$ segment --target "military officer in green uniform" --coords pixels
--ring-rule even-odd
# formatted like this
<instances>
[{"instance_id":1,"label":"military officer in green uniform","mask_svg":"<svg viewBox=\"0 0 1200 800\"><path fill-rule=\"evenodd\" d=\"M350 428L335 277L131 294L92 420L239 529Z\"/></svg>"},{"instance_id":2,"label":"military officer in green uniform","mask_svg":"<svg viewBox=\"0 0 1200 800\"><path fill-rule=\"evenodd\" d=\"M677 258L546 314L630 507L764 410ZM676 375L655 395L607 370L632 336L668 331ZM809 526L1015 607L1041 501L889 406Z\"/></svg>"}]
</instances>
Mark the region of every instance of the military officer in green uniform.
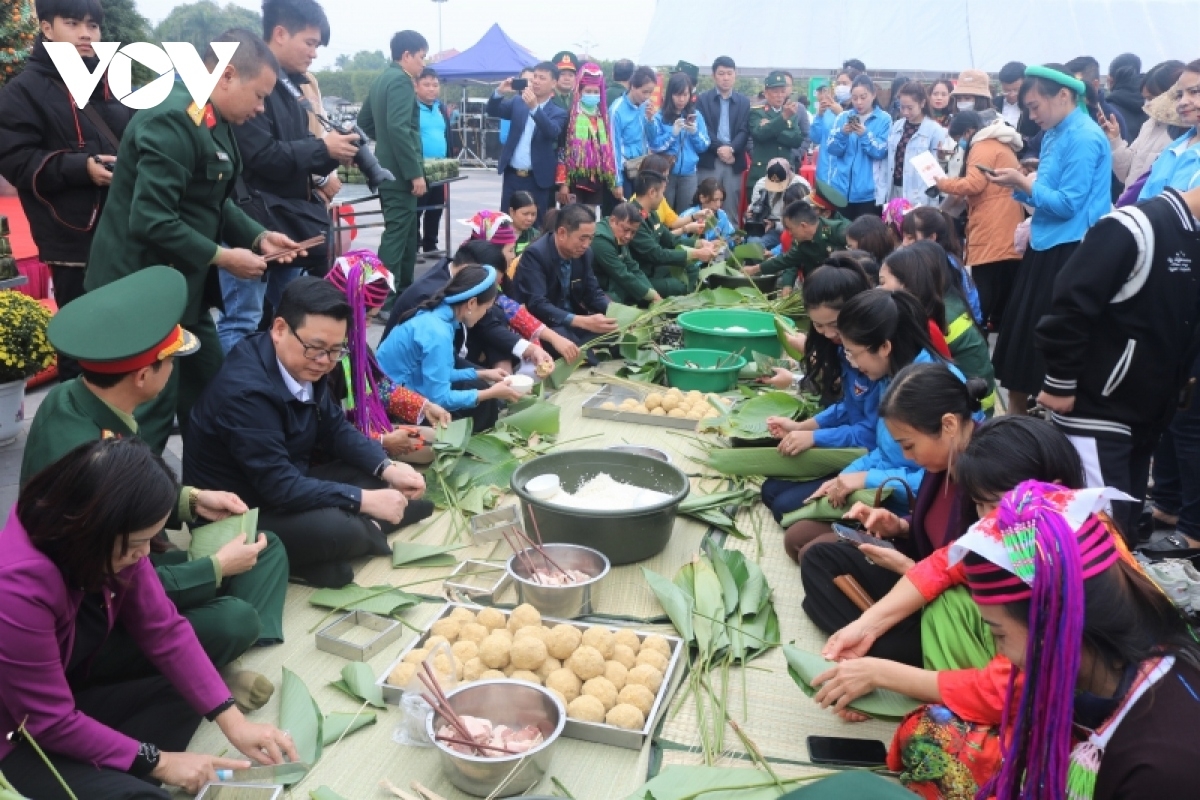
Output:
<instances>
[{"instance_id":1,"label":"military officer in green uniform","mask_svg":"<svg viewBox=\"0 0 1200 800\"><path fill-rule=\"evenodd\" d=\"M806 277L827 259L831 253L846 248L846 231L851 222L839 216L827 219L820 216L815 207L806 200L797 200L784 209L782 222L792 236L792 244L788 251L757 265L744 267L743 272L749 276L760 275L779 275L778 287L789 294L800 274Z\"/></svg>"},{"instance_id":2,"label":"military officer in green uniform","mask_svg":"<svg viewBox=\"0 0 1200 800\"><path fill-rule=\"evenodd\" d=\"M752 187L765 175L767 166L772 159L779 158L790 160L792 150L803 145L805 137L796 123L797 102L788 98L787 78L783 72L775 71L766 76L764 95L767 101L760 105L752 105L748 119L749 132L754 144L752 160L746 186Z\"/></svg>"},{"instance_id":3,"label":"military officer in green uniform","mask_svg":"<svg viewBox=\"0 0 1200 800\"><path fill-rule=\"evenodd\" d=\"M359 125L376 143L376 154L382 166L390 170L397 179L380 184L379 193L385 226L378 253L379 257L397 278L396 292L400 293L413 283L419 238L417 200L427 192L415 81L423 69L428 47L426 39L417 31L406 30L396 33L390 44L393 61L373 82L358 118Z\"/></svg>"},{"instance_id":4,"label":"military officer in green uniform","mask_svg":"<svg viewBox=\"0 0 1200 800\"><path fill-rule=\"evenodd\" d=\"M151 266L90 292L57 312L49 325L48 336L57 350L79 360L82 376L56 386L41 403L30 428L20 475L21 485L79 445L101 438L137 436L140 429L133 410L156 396L167 383L180 358L198 356L199 339L178 324L188 306L188 285L181 273L165 266ZM260 534L255 545L234 541L210 558L188 561L186 550L154 551L150 557L169 596L193 627L208 656L220 670L256 643L275 643L283 640L282 617L288 578L287 553L273 534ZM93 680L124 680L154 671L130 636L117 628L93 663L89 674ZM183 487L170 525L186 522L193 526L248 510L235 494ZM274 688L259 674L226 672L236 699L247 709L260 706Z\"/></svg>"},{"instance_id":5,"label":"military officer in green uniform","mask_svg":"<svg viewBox=\"0 0 1200 800\"><path fill-rule=\"evenodd\" d=\"M222 364L222 352L209 308L221 300L216 270L223 269L240 278L260 277L267 268L264 256L278 255L281 262L290 261L295 243L281 233L268 233L242 211L232 198L236 179L241 170L241 160L231 126L246 121L263 110L263 102L274 86L278 65L260 36L235 29L217 40L239 42L230 64L225 67L207 104L197 107L184 83L177 81L161 105L136 113L122 137L108 198L91 246L84 285L89 292L151 265L173 266L186 279L188 294L181 324L202 343L201 351L175 369L155 401L137 410L140 436L157 454L163 452L176 417L185 432L192 403ZM210 49L205 58L207 69L214 70L218 59ZM124 323L138 324L137 312Z\"/></svg>"},{"instance_id":6,"label":"military officer in green uniform","mask_svg":"<svg viewBox=\"0 0 1200 800\"><path fill-rule=\"evenodd\" d=\"M694 247L688 247L662 223L656 211L662 201L666 183L665 176L643 168L635 181L635 197L631 202L642 214L642 221L629 246L630 252L657 293L662 297L682 295L694 290L698 284L699 262L709 262L717 255L716 243L705 240L701 241Z\"/></svg>"},{"instance_id":7,"label":"military officer in green uniform","mask_svg":"<svg viewBox=\"0 0 1200 800\"><path fill-rule=\"evenodd\" d=\"M631 254L629 244L640 229L643 220L641 208L633 203L622 203L615 206L610 215L600 220L596 226L596 234L591 245L593 256L593 270L601 287L613 301L626 305L647 305L663 299Z\"/></svg>"},{"instance_id":8,"label":"military officer in green uniform","mask_svg":"<svg viewBox=\"0 0 1200 800\"><path fill-rule=\"evenodd\" d=\"M574 93L579 65L578 57L570 51L561 51L553 56L552 62L558 71L558 78L551 101L565 111L569 121L573 105ZM570 201L565 159L565 146L568 126L564 123L558 142L558 163L555 180L555 200L559 206L569 205Z\"/></svg>"}]
</instances>

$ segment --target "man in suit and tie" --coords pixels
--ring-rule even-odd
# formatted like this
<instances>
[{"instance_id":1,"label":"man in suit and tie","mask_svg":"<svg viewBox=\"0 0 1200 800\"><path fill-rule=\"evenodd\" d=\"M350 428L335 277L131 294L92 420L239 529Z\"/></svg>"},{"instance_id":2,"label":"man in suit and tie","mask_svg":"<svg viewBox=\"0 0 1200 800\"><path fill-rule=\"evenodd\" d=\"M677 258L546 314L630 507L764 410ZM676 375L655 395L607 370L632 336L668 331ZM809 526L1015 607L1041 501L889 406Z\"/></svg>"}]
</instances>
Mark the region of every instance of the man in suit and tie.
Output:
<instances>
[{"instance_id":1,"label":"man in suit and tie","mask_svg":"<svg viewBox=\"0 0 1200 800\"><path fill-rule=\"evenodd\" d=\"M711 135L710 147L699 156L697 175L699 181L713 176L719 181L724 192L723 208L730 219L740 219L742 174L745 169L745 155L749 137L748 121L750 110L750 99L734 90L737 74L734 60L727 56L720 56L713 62L712 71L715 87L699 95L697 106Z\"/></svg>"},{"instance_id":2,"label":"man in suit and tie","mask_svg":"<svg viewBox=\"0 0 1200 800\"><path fill-rule=\"evenodd\" d=\"M505 80L486 104L488 116L511 120L510 131L498 164L498 173L503 176L501 207L506 209L513 192L522 190L531 193L537 205L539 225L547 208L554 185L557 162L556 147L567 120L566 112L552 101L559 71L550 62L542 62L536 66L527 86L519 95L513 91L511 78Z\"/></svg>"}]
</instances>

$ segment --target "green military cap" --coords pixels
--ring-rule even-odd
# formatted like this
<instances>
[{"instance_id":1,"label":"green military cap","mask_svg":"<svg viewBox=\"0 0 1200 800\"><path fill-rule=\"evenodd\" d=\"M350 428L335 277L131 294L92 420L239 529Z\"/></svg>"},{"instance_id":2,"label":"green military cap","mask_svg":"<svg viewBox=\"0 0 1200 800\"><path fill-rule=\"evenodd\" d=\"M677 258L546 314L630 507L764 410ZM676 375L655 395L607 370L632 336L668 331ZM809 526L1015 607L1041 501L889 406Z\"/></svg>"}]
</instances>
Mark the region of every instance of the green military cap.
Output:
<instances>
[{"instance_id":1,"label":"green military cap","mask_svg":"<svg viewBox=\"0 0 1200 800\"><path fill-rule=\"evenodd\" d=\"M84 369L104 374L120 374L146 367L172 356L188 356L199 349L198 339L179 325L187 303L187 283L180 271L164 266L150 266L87 293L59 310L51 320L47 332L48 338L57 350L78 360Z\"/></svg>"},{"instance_id":2,"label":"green military cap","mask_svg":"<svg viewBox=\"0 0 1200 800\"><path fill-rule=\"evenodd\" d=\"M553 56L552 62L559 71L568 70L578 73L579 63L578 57L573 53L569 51L561 51Z\"/></svg>"},{"instance_id":3,"label":"green military cap","mask_svg":"<svg viewBox=\"0 0 1200 800\"><path fill-rule=\"evenodd\" d=\"M844 208L849 202L847 196L836 189L824 180L817 179L816 194L822 199L835 208ZM818 206L825 204L818 202Z\"/></svg>"},{"instance_id":4,"label":"green military cap","mask_svg":"<svg viewBox=\"0 0 1200 800\"><path fill-rule=\"evenodd\" d=\"M771 71L768 75L765 81L765 88L786 88L787 84L787 80L784 71Z\"/></svg>"},{"instance_id":5,"label":"green military cap","mask_svg":"<svg viewBox=\"0 0 1200 800\"><path fill-rule=\"evenodd\" d=\"M687 75L694 87L698 84L699 74L699 69L696 65L680 60L675 66L672 72L681 72Z\"/></svg>"}]
</instances>

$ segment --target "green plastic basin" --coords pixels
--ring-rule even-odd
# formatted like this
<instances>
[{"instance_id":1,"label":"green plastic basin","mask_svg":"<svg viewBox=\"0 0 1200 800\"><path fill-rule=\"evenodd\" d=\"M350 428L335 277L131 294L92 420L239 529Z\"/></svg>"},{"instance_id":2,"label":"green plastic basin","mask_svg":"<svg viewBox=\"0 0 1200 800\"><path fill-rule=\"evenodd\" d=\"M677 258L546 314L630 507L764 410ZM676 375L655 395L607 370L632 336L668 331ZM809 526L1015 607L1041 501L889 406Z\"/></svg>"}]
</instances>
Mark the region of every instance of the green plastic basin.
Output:
<instances>
[{"instance_id":1,"label":"green plastic basin","mask_svg":"<svg viewBox=\"0 0 1200 800\"><path fill-rule=\"evenodd\" d=\"M665 370L668 385L686 391L695 390L703 392L724 392L733 389L737 384L740 370L747 365L747 359L741 356L732 357L730 352L718 350L694 349L683 349L666 353L661 360ZM695 364L698 368L687 366L687 361ZM726 366L715 368L723 360Z\"/></svg>"},{"instance_id":2,"label":"green plastic basin","mask_svg":"<svg viewBox=\"0 0 1200 800\"><path fill-rule=\"evenodd\" d=\"M651 457L616 451L596 449L582 449L549 454L535 458L517 468L510 479L510 486L520 499L526 531L533 538L539 530L544 543L565 543L585 546L603 553L614 566L645 560L663 551L670 539L679 503L687 497L691 485L686 475L675 466ZM606 473L616 480L671 495L669 499L658 504L632 510L578 510L550 504L530 496L524 487L531 478L546 474L557 474L565 491L572 492L599 473Z\"/></svg>"},{"instance_id":3,"label":"green plastic basin","mask_svg":"<svg viewBox=\"0 0 1200 800\"><path fill-rule=\"evenodd\" d=\"M677 321L683 331L685 346L690 349L717 350L729 353L741 350L744 357L751 358L754 352L777 358L782 355L782 349L777 337L774 323L775 315L763 311L731 309L705 309L682 313ZM731 327L745 328L746 332L722 330ZM794 327L794 322L784 319L788 325Z\"/></svg>"}]
</instances>

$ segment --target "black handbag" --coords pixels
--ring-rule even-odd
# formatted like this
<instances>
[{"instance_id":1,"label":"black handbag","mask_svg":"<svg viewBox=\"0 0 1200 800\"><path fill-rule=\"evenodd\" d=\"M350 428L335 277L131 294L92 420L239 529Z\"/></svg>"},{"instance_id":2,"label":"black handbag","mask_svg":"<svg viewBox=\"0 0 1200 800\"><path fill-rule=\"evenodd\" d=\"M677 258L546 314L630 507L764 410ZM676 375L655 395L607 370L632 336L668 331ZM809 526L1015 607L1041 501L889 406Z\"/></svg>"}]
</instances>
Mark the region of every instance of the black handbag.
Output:
<instances>
[{"instance_id":1,"label":"black handbag","mask_svg":"<svg viewBox=\"0 0 1200 800\"><path fill-rule=\"evenodd\" d=\"M250 188L239 175L235 189L236 202L246 214L268 230L283 233L295 242L302 242L317 237L324 237L324 244L307 248L307 255L283 266L304 268L309 274L324 276L329 268L331 221L328 210L322 201L314 197L309 199L285 198L272 193Z\"/></svg>"}]
</instances>

